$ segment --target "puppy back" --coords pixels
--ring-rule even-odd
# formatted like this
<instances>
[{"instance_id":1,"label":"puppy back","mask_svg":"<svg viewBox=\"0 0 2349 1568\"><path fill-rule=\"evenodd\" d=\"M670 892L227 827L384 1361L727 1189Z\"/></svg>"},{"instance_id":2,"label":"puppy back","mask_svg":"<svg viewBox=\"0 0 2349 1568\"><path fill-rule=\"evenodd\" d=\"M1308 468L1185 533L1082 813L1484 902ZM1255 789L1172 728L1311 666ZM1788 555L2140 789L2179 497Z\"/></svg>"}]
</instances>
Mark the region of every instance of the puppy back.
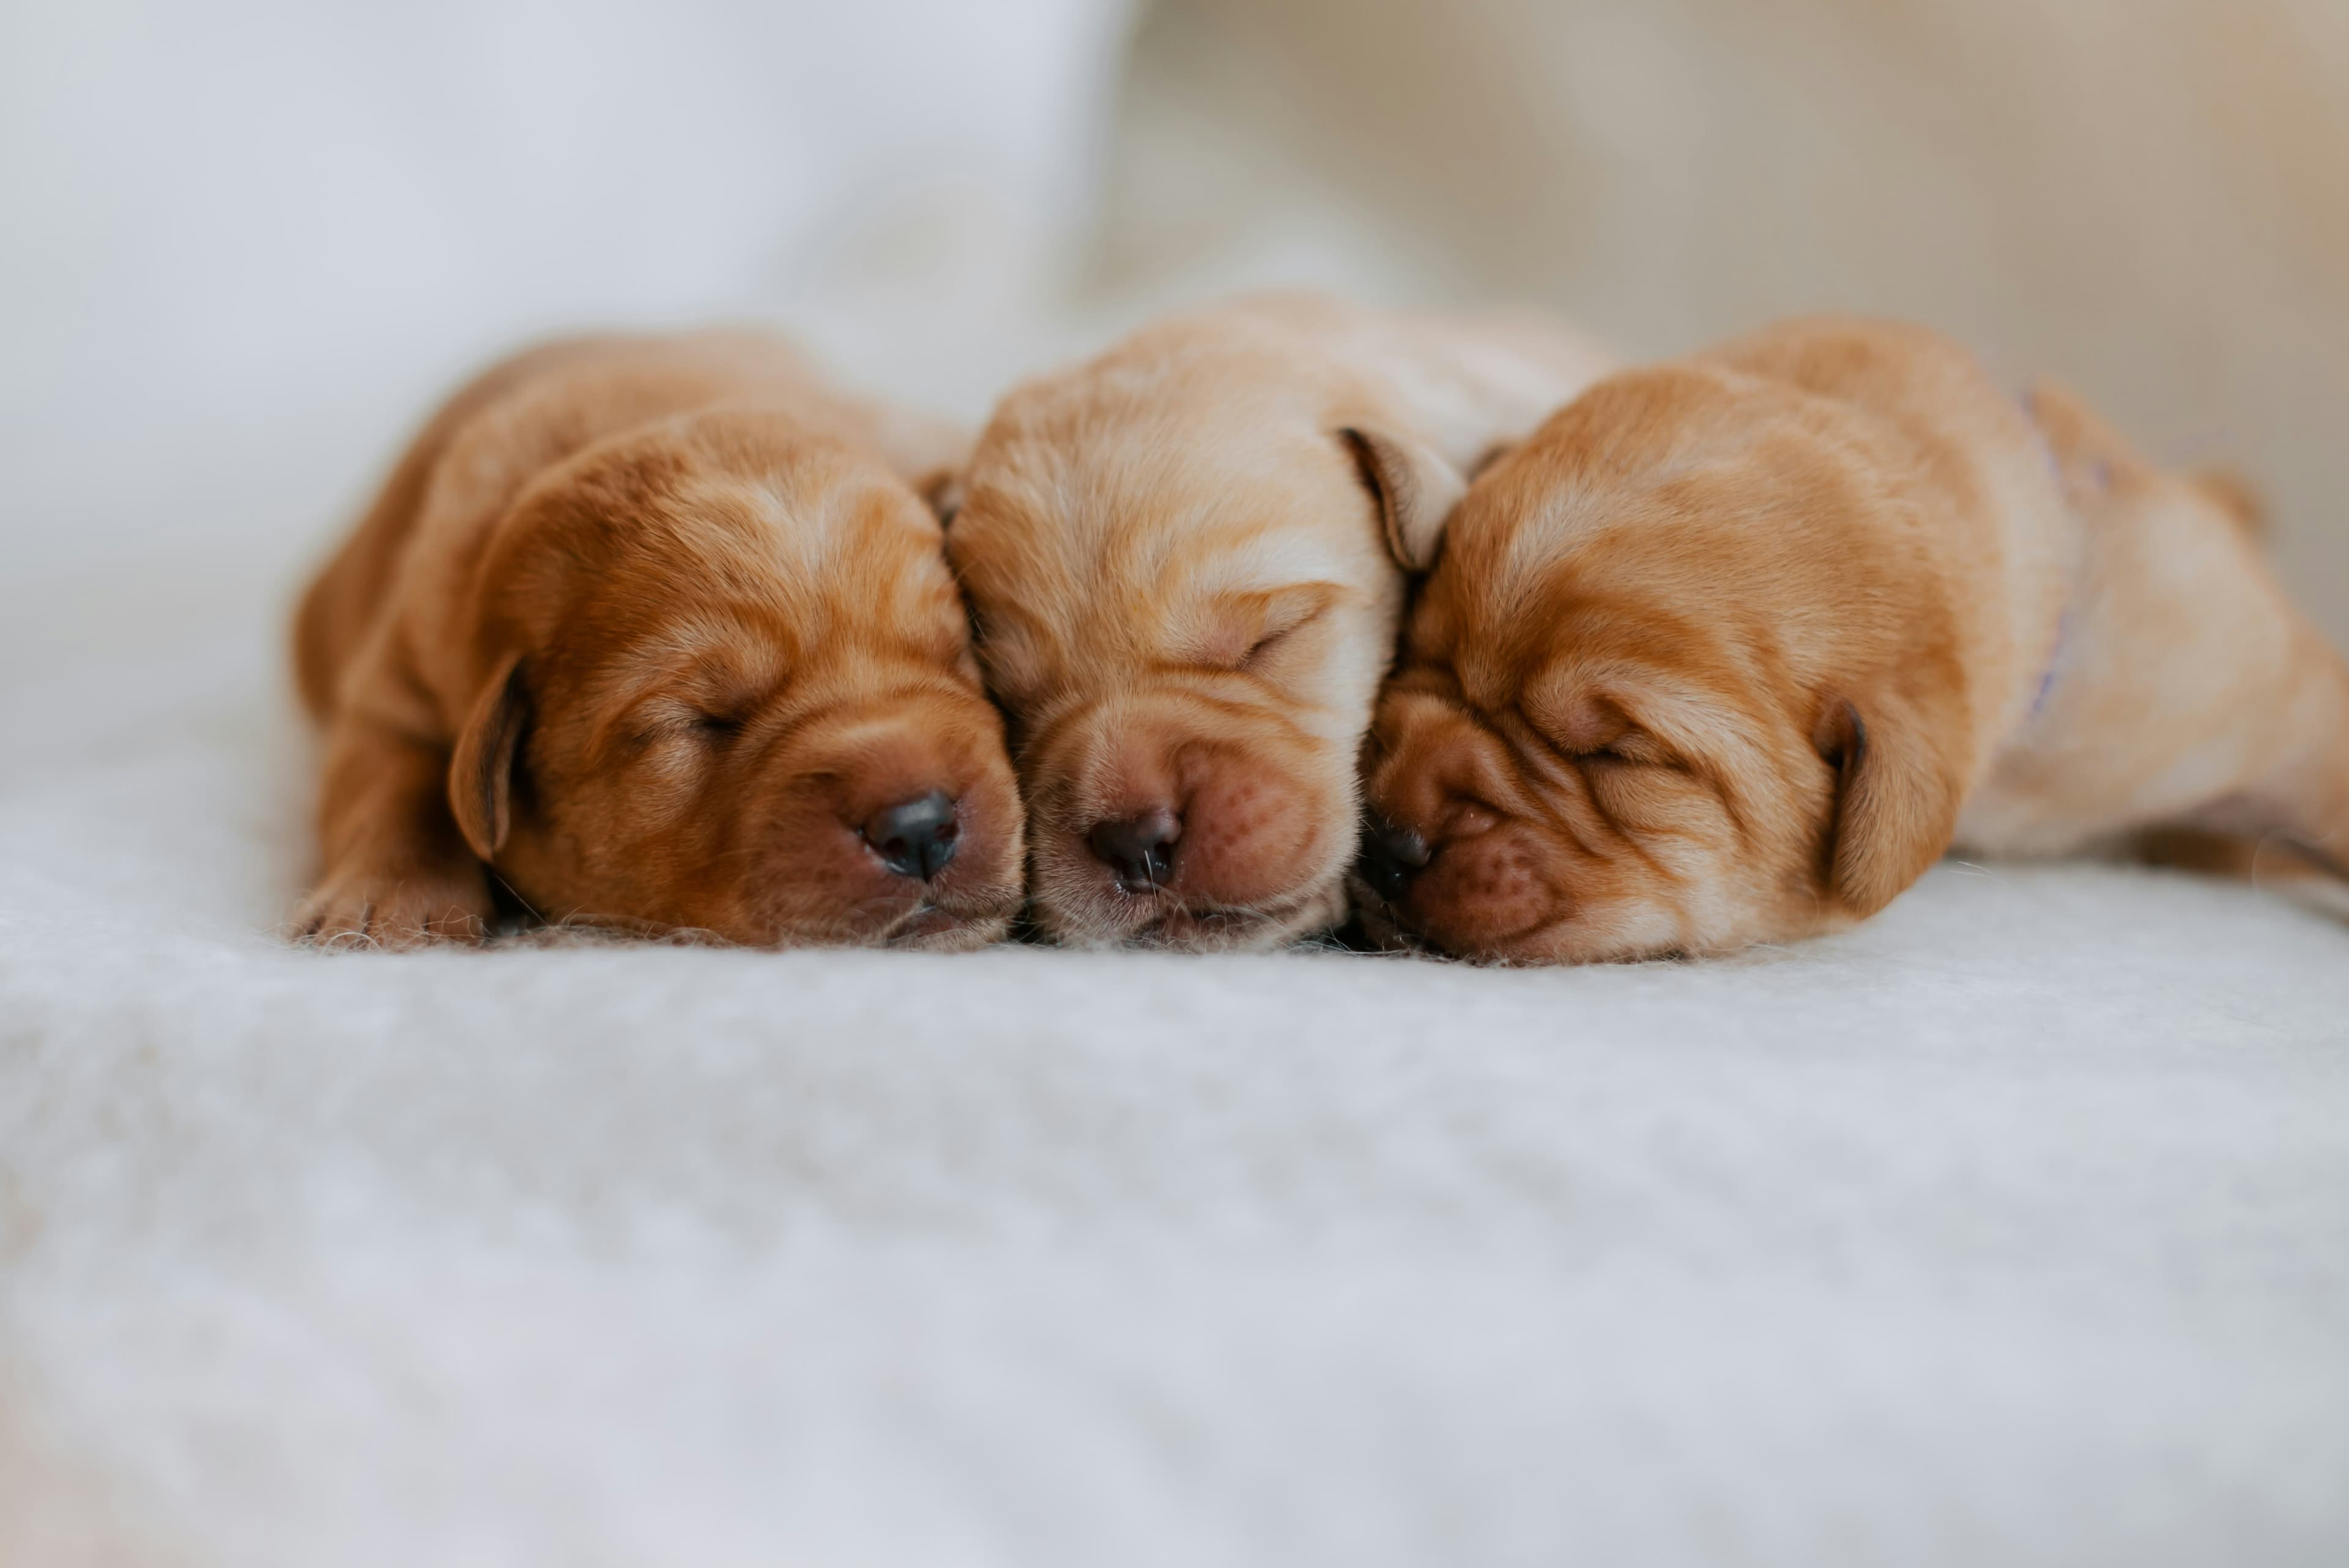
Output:
<instances>
[{"instance_id":1,"label":"puppy back","mask_svg":"<svg viewBox=\"0 0 2349 1568\"><path fill-rule=\"evenodd\" d=\"M565 459L608 437L698 408L733 405L779 415L806 431L877 456L899 478L917 487L938 486L968 453L968 435L952 423L840 389L787 339L757 328L726 328L680 335L604 335L564 339L526 349L483 371L444 403L409 445L359 523L306 591L295 617L295 666L303 703L318 718L331 717L347 674L382 623L404 610L424 641L444 640L452 630L492 525L529 483Z\"/></svg>"},{"instance_id":2,"label":"puppy back","mask_svg":"<svg viewBox=\"0 0 2349 1568\"><path fill-rule=\"evenodd\" d=\"M438 408L399 457L391 473L355 528L307 586L296 611L294 639L295 670L300 697L310 715L322 721L333 715L343 675L380 618L398 560L405 550L436 470L452 443L480 415L541 375L593 351L598 345L589 340L566 340L525 349L475 376Z\"/></svg>"}]
</instances>

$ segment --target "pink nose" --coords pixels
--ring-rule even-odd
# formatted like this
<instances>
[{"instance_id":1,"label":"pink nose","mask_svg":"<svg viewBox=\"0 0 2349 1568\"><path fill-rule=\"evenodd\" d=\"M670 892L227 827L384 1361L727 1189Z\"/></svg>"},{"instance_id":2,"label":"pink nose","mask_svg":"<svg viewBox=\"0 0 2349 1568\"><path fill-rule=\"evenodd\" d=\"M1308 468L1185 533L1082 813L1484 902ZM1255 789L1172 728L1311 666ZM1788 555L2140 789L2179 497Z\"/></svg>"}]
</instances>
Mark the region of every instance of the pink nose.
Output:
<instances>
[{"instance_id":1,"label":"pink nose","mask_svg":"<svg viewBox=\"0 0 2349 1568\"><path fill-rule=\"evenodd\" d=\"M1174 847L1181 835L1181 821L1170 808L1159 807L1125 820L1098 821L1088 832L1085 840L1093 855L1113 871L1122 888L1130 892L1148 892L1169 882L1173 877Z\"/></svg>"}]
</instances>

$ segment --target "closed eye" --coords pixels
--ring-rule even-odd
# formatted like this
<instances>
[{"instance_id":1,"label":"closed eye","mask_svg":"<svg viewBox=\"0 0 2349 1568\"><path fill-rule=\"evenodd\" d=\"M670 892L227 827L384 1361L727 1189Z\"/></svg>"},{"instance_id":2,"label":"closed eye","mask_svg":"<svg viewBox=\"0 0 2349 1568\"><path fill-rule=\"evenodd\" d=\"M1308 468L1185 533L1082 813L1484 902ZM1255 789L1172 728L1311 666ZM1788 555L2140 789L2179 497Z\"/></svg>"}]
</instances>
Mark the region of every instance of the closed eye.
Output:
<instances>
[{"instance_id":1,"label":"closed eye","mask_svg":"<svg viewBox=\"0 0 2349 1568\"><path fill-rule=\"evenodd\" d=\"M748 725L749 711L737 711L667 696L638 706L625 732L631 745L640 748L679 742L708 747L724 746L734 740Z\"/></svg>"},{"instance_id":2,"label":"closed eye","mask_svg":"<svg viewBox=\"0 0 2349 1568\"><path fill-rule=\"evenodd\" d=\"M1683 764L1651 735L1635 727L1614 728L1611 725L1582 724L1565 728L1538 722L1531 715L1521 713L1518 717L1548 752L1577 766L1680 768Z\"/></svg>"},{"instance_id":3,"label":"closed eye","mask_svg":"<svg viewBox=\"0 0 2349 1568\"><path fill-rule=\"evenodd\" d=\"M1299 632L1318 617L1309 616L1303 620L1265 634L1247 651L1238 667L1251 673L1259 672L1264 665Z\"/></svg>"},{"instance_id":4,"label":"closed eye","mask_svg":"<svg viewBox=\"0 0 2349 1568\"><path fill-rule=\"evenodd\" d=\"M1592 749L1567 754L1587 762L1607 762L1640 766L1673 766L1673 758L1645 733L1634 731Z\"/></svg>"},{"instance_id":5,"label":"closed eye","mask_svg":"<svg viewBox=\"0 0 2349 1568\"><path fill-rule=\"evenodd\" d=\"M740 716L703 711L698 711L692 718L690 727L698 735L709 740L730 740L741 732L745 721Z\"/></svg>"},{"instance_id":6,"label":"closed eye","mask_svg":"<svg viewBox=\"0 0 2349 1568\"><path fill-rule=\"evenodd\" d=\"M1643 725L1618 694L1578 681L1538 684L1520 696L1513 717L1553 755L1578 766L1677 768L1684 766L1672 748Z\"/></svg>"},{"instance_id":7,"label":"closed eye","mask_svg":"<svg viewBox=\"0 0 2349 1568\"><path fill-rule=\"evenodd\" d=\"M1190 655L1195 663L1212 668L1259 675L1304 631L1319 621L1340 600L1340 591L1331 583L1313 583L1238 596L1227 603L1211 623L1216 628L1205 635Z\"/></svg>"},{"instance_id":8,"label":"closed eye","mask_svg":"<svg viewBox=\"0 0 2349 1568\"><path fill-rule=\"evenodd\" d=\"M1542 748L1557 760L1575 767L1598 766L1630 763L1630 759L1616 749L1612 744L1593 748L1562 744L1537 731Z\"/></svg>"},{"instance_id":9,"label":"closed eye","mask_svg":"<svg viewBox=\"0 0 2349 1568\"><path fill-rule=\"evenodd\" d=\"M689 754L716 752L759 722L783 689L789 665L785 655L746 632L726 648L709 647L683 661L667 645L621 653L616 659L609 686L594 691L599 707L609 714L595 726L593 746L631 755L658 748L681 764Z\"/></svg>"}]
</instances>

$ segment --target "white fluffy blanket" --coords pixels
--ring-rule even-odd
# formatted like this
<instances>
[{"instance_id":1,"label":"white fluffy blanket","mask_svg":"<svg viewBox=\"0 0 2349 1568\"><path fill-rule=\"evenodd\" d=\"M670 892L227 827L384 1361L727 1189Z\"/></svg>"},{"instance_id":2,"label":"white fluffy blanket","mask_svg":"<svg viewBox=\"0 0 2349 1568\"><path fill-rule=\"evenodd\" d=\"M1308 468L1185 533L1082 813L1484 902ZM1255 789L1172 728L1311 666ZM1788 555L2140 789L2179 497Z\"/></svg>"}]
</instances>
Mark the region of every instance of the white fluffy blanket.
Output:
<instances>
[{"instance_id":1,"label":"white fluffy blanket","mask_svg":"<svg viewBox=\"0 0 2349 1568\"><path fill-rule=\"evenodd\" d=\"M282 687L282 585L407 420L466 363L537 325L695 316L833 297L822 341L860 371L975 412L1012 368L1050 356L1024 314L1100 145L1126 0L633 0L363 9L17 0L0 18L0 1568L1089 1568L2286 1563L2349 1563L2349 925L2246 888L2104 869L1946 868L1854 936L1724 963L1519 973L1321 954L1210 960L1009 949L964 958L616 947L322 956L274 939L306 873L307 751ZM1344 243L1307 273L1337 282L1380 248ZM1641 54L1591 56L1606 80L1644 81Z\"/></svg>"},{"instance_id":2,"label":"white fluffy blanket","mask_svg":"<svg viewBox=\"0 0 2349 1568\"><path fill-rule=\"evenodd\" d=\"M1323 954L1210 960L1009 949L965 958L607 947L392 956L295 952L271 934L305 874L305 748L279 686L276 610L233 562L154 590L47 582L0 603L0 1562L15 1565L986 1564L2310 1563L2349 1561L2349 928L2251 889L2106 869L1943 868L1861 933L1733 962L1530 973Z\"/></svg>"}]
</instances>

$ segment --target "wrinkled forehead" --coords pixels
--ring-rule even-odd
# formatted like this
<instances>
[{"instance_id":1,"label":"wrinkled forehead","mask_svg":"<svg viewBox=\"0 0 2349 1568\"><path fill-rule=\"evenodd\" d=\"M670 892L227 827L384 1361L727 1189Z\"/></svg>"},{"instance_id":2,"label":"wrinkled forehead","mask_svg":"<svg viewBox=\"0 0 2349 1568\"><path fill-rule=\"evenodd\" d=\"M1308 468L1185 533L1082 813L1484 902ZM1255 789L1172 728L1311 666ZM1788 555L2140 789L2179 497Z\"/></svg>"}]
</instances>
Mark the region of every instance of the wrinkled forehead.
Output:
<instances>
[{"instance_id":1,"label":"wrinkled forehead","mask_svg":"<svg viewBox=\"0 0 2349 1568\"><path fill-rule=\"evenodd\" d=\"M657 696L678 696L715 702L756 700L773 694L799 673L803 649L791 629L753 605L711 603L643 621L626 640L573 639L568 674L588 702L615 708Z\"/></svg>"},{"instance_id":2,"label":"wrinkled forehead","mask_svg":"<svg viewBox=\"0 0 2349 1568\"><path fill-rule=\"evenodd\" d=\"M750 475L709 475L682 486L676 497L674 548L686 572L703 573L713 585L769 603L795 620L812 624L849 613L886 623L898 612L917 609L928 592L949 586L936 517L905 487L880 470L810 463Z\"/></svg>"},{"instance_id":3,"label":"wrinkled forehead","mask_svg":"<svg viewBox=\"0 0 2349 1568\"><path fill-rule=\"evenodd\" d=\"M1526 665L1568 629L1559 623L1593 564L1604 565L1609 509L1605 497L1580 477L1516 469L1488 473L1472 490L1450 521L1437 565L1421 597L1416 621L1423 633L1452 647L1455 656L1515 666Z\"/></svg>"},{"instance_id":4,"label":"wrinkled forehead","mask_svg":"<svg viewBox=\"0 0 2349 1568\"><path fill-rule=\"evenodd\" d=\"M958 606L932 517L919 501L885 474L820 452L761 464L683 468L627 493L581 487L567 512L543 531L534 575L564 577L564 612L549 636L577 664L681 667L718 657L730 649L757 649L759 657L800 663L828 645L935 642L942 624L958 627Z\"/></svg>"},{"instance_id":5,"label":"wrinkled forehead","mask_svg":"<svg viewBox=\"0 0 2349 1568\"><path fill-rule=\"evenodd\" d=\"M1853 498L1830 470L1735 446L1691 449L1682 459L1624 475L1596 471L1520 470L1472 498L1454 522L1455 535L1413 635L1423 655L1447 661L1472 705L1496 708L1513 705L1557 716L1611 707L1694 748L1722 748L1805 689L1826 664L1877 570L1841 529Z\"/></svg>"},{"instance_id":6,"label":"wrinkled forehead","mask_svg":"<svg viewBox=\"0 0 2349 1568\"><path fill-rule=\"evenodd\" d=\"M1419 654L1448 661L1473 701L1494 704L1536 686L1578 683L1596 687L1677 686L1687 667L1713 662L1718 647L1746 618L1733 609L1745 575L1670 505L1579 484L1544 484L1518 496L1496 490L1464 505L1414 619L1413 642Z\"/></svg>"},{"instance_id":7,"label":"wrinkled forehead","mask_svg":"<svg viewBox=\"0 0 2349 1568\"><path fill-rule=\"evenodd\" d=\"M1771 564L1795 535L1816 529L1824 515L1852 509L1841 457L1807 420L1791 417L1746 377L1729 380L1669 368L1619 377L1568 407L1479 479L1451 521L1439 567L1468 622L1487 632L1550 613L1561 593L1646 586L1662 596L1739 596L1775 574Z\"/></svg>"},{"instance_id":8,"label":"wrinkled forehead","mask_svg":"<svg viewBox=\"0 0 2349 1568\"><path fill-rule=\"evenodd\" d=\"M1345 449L1304 421L1231 422L1143 418L1071 446L1060 438L1004 444L975 463L966 506L950 532L950 551L976 602L1068 629L1114 605L1165 607L1268 592L1306 582L1355 583L1373 566L1371 504Z\"/></svg>"}]
</instances>

